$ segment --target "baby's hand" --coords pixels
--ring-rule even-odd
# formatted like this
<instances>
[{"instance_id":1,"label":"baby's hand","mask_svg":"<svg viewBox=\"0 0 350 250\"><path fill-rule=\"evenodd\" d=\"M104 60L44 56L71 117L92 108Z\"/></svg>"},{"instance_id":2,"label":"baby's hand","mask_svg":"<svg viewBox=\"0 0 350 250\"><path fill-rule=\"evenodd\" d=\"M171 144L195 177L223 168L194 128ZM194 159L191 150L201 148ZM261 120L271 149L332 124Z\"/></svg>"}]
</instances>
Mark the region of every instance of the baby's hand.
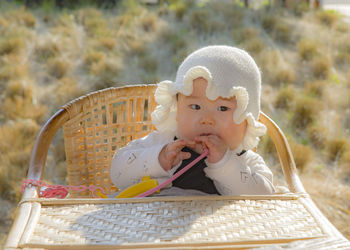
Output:
<instances>
[{"instance_id":1,"label":"baby's hand","mask_svg":"<svg viewBox=\"0 0 350 250\"><path fill-rule=\"evenodd\" d=\"M177 140L164 146L160 153L159 154L158 158L159 162L163 169L167 171L171 169L172 167L177 165L181 161L185 159L191 158L191 154L188 152L182 152L181 150L186 146L190 146L196 144L193 142L188 142L184 140Z\"/></svg>"},{"instance_id":2,"label":"baby's hand","mask_svg":"<svg viewBox=\"0 0 350 250\"><path fill-rule=\"evenodd\" d=\"M205 147L209 149L208 162L211 163L215 163L221 160L225 154L227 150L227 146L226 145L218 136L214 135L209 135L207 136L199 136L195 138L195 141L201 143Z\"/></svg>"}]
</instances>

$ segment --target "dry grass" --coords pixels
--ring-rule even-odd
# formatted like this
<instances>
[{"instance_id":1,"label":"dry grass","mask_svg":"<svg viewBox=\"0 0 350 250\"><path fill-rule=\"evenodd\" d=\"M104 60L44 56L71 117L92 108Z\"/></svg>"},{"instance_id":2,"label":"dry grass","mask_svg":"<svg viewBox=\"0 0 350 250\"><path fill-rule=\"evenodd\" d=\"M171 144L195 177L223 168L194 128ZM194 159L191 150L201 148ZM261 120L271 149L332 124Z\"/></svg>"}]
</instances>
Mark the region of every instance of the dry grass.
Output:
<instances>
[{"instance_id":1,"label":"dry grass","mask_svg":"<svg viewBox=\"0 0 350 250\"><path fill-rule=\"evenodd\" d=\"M275 107L281 109L289 109L293 106L295 99L295 90L292 86L288 86L283 88L278 92L275 102Z\"/></svg>"},{"instance_id":2,"label":"dry grass","mask_svg":"<svg viewBox=\"0 0 350 250\"><path fill-rule=\"evenodd\" d=\"M0 56L3 56L9 54L16 54L20 53L21 50L25 48L25 45L24 40L18 37L12 37L14 38L3 39L5 40L0 40Z\"/></svg>"},{"instance_id":3,"label":"dry grass","mask_svg":"<svg viewBox=\"0 0 350 250\"><path fill-rule=\"evenodd\" d=\"M56 102L57 106L59 106L63 105L76 98L85 94L86 92L85 88L80 87L75 79L67 77L64 77L58 81L55 91L56 95ZM64 152L63 150L62 153Z\"/></svg>"},{"instance_id":4,"label":"dry grass","mask_svg":"<svg viewBox=\"0 0 350 250\"><path fill-rule=\"evenodd\" d=\"M319 58L315 58L312 63L312 69L314 76L318 79L324 79L328 78L329 74L330 74L331 66L329 59L326 57L317 57Z\"/></svg>"},{"instance_id":5,"label":"dry grass","mask_svg":"<svg viewBox=\"0 0 350 250\"><path fill-rule=\"evenodd\" d=\"M1 113L3 114L6 120L28 119L39 120L44 116L47 110L45 106L35 102L37 101L35 99L33 96L33 88L31 84L26 81L13 81L8 84L5 91L5 98L3 104L0 108Z\"/></svg>"},{"instance_id":6,"label":"dry grass","mask_svg":"<svg viewBox=\"0 0 350 250\"><path fill-rule=\"evenodd\" d=\"M24 26L28 28L34 28L37 22L36 19L33 14L29 11L28 11L23 7L21 7L21 8L9 11L5 17L6 18L11 22L15 23L18 25Z\"/></svg>"},{"instance_id":7,"label":"dry grass","mask_svg":"<svg viewBox=\"0 0 350 250\"><path fill-rule=\"evenodd\" d=\"M157 21L158 21L156 16L154 15L146 15L141 18L141 22L142 28L145 32L155 32L158 27L157 25Z\"/></svg>"},{"instance_id":8,"label":"dry grass","mask_svg":"<svg viewBox=\"0 0 350 250\"><path fill-rule=\"evenodd\" d=\"M349 67L350 63L350 44L345 42L346 43L341 44L339 48L338 49L337 54L335 58L335 62L339 65L338 66L345 68ZM347 38L350 39L350 37Z\"/></svg>"},{"instance_id":9,"label":"dry grass","mask_svg":"<svg viewBox=\"0 0 350 250\"><path fill-rule=\"evenodd\" d=\"M34 49L34 53L36 60L42 63L46 62L49 59L56 57L60 54L60 49L57 41L50 39L46 39L48 40L40 40L36 45Z\"/></svg>"},{"instance_id":10,"label":"dry grass","mask_svg":"<svg viewBox=\"0 0 350 250\"><path fill-rule=\"evenodd\" d=\"M295 76L293 71L289 68L286 68L282 69L276 69L276 71L277 71L275 75L274 84L278 85L285 84L290 84L294 82L295 80Z\"/></svg>"},{"instance_id":11,"label":"dry grass","mask_svg":"<svg viewBox=\"0 0 350 250\"><path fill-rule=\"evenodd\" d=\"M297 169L298 169L302 172L306 169L308 165L311 161L313 158L313 152L310 146L300 144L292 140L289 140L292 152L295 162Z\"/></svg>"},{"instance_id":12,"label":"dry grass","mask_svg":"<svg viewBox=\"0 0 350 250\"><path fill-rule=\"evenodd\" d=\"M292 121L291 121L294 127L298 129L305 129L309 126L313 125L316 119L318 114L322 108L322 104L323 103L318 100L311 98L307 96L299 96L296 100L295 106L293 108L293 112Z\"/></svg>"},{"instance_id":13,"label":"dry grass","mask_svg":"<svg viewBox=\"0 0 350 250\"><path fill-rule=\"evenodd\" d=\"M0 182L0 193L2 197L12 201L19 201L20 195L19 190L13 187L19 187L20 182L26 173L31 154L31 150L40 127L37 123L29 119L16 122L9 122L0 127L0 152L7 152L7 154L1 154L0 159L1 177L3 181ZM11 188L7 189L10 184Z\"/></svg>"},{"instance_id":14,"label":"dry grass","mask_svg":"<svg viewBox=\"0 0 350 250\"><path fill-rule=\"evenodd\" d=\"M178 0L176 1L171 1L169 8L175 15L178 20L182 20L187 11L187 5L184 1Z\"/></svg>"},{"instance_id":15,"label":"dry grass","mask_svg":"<svg viewBox=\"0 0 350 250\"><path fill-rule=\"evenodd\" d=\"M323 11L319 11L316 15L317 20L323 25L330 27L334 26L334 25L340 18L340 14L332 10L325 10Z\"/></svg>"},{"instance_id":16,"label":"dry grass","mask_svg":"<svg viewBox=\"0 0 350 250\"><path fill-rule=\"evenodd\" d=\"M306 39L303 39L297 44L298 48L298 52L301 59L304 60L310 60L316 56L318 52L318 44L314 41Z\"/></svg>"},{"instance_id":17,"label":"dry grass","mask_svg":"<svg viewBox=\"0 0 350 250\"><path fill-rule=\"evenodd\" d=\"M250 53L253 55L259 54L261 52L266 48L266 44L265 43L262 39L258 38L253 38L255 39L248 40L246 44L246 46L241 46L243 47Z\"/></svg>"},{"instance_id":18,"label":"dry grass","mask_svg":"<svg viewBox=\"0 0 350 250\"><path fill-rule=\"evenodd\" d=\"M317 98L322 98L325 90L326 82L324 81L316 81L312 82L307 82L305 85L305 90L308 95Z\"/></svg>"},{"instance_id":19,"label":"dry grass","mask_svg":"<svg viewBox=\"0 0 350 250\"><path fill-rule=\"evenodd\" d=\"M325 148L327 144L327 139L329 136L329 132L327 128L326 127L322 127L313 125L311 126L309 126L306 131L309 139L314 147L321 150Z\"/></svg>"},{"instance_id":20,"label":"dry grass","mask_svg":"<svg viewBox=\"0 0 350 250\"><path fill-rule=\"evenodd\" d=\"M333 139L329 139L327 142L326 154L329 161L338 161L346 151L350 150L350 146L348 141L344 138L331 138Z\"/></svg>"},{"instance_id":21,"label":"dry grass","mask_svg":"<svg viewBox=\"0 0 350 250\"><path fill-rule=\"evenodd\" d=\"M47 65L49 74L54 77L58 79L59 79L66 75L67 72L71 66L69 61L58 58L53 58L49 60L48 59Z\"/></svg>"}]
</instances>

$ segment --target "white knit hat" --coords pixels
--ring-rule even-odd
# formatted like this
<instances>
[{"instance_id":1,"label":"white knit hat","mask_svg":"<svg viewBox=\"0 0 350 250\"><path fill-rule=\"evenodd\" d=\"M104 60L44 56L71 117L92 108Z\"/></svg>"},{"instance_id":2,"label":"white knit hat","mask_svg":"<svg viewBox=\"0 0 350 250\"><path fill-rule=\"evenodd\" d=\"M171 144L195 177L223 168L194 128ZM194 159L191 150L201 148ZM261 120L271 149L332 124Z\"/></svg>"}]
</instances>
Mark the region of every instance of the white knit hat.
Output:
<instances>
[{"instance_id":1,"label":"white knit hat","mask_svg":"<svg viewBox=\"0 0 350 250\"><path fill-rule=\"evenodd\" d=\"M211 100L215 100L219 97L228 98L235 96L237 101L237 108L234 113L233 120L237 125L247 119L248 124L246 134L240 147L242 149L248 150L256 147L259 141L259 136L263 135L266 131L266 127L258 121L260 109L261 79L260 71L251 56L246 52L240 49L228 46L209 46L198 50L189 55L182 63L178 69L175 82L167 81L160 82L155 93L155 98L158 105L152 115L152 121L158 131L169 131L176 132L176 114L177 110L176 99L176 94L181 93L187 96L192 94L193 88L193 80L201 77L207 80L206 96Z\"/></svg>"}]
</instances>

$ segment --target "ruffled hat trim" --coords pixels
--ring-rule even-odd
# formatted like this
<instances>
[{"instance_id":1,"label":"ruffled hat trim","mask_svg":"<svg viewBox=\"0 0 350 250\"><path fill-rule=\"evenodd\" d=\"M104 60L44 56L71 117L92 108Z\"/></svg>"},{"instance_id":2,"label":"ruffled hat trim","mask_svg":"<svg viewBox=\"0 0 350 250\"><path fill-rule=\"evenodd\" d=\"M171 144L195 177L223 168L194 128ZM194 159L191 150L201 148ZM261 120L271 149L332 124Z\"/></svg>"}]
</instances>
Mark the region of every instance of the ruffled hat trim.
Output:
<instances>
[{"instance_id":1,"label":"ruffled hat trim","mask_svg":"<svg viewBox=\"0 0 350 250\"><path fill-rule=\"evenodd\" d=\"M228 98L235 96L237 100L237 107L234 113L233 120L237 125L247 119L247 129L242 144L238 147L247 150L255 148L259 142L259 137L266 133L266 127L255 119L252 113L246 111L249 100L249 96L247 91L244 87L234 86L227 91L220 90L213 82L211 74L207 68L201 66L197 66L192 68L186 73L183 84L177 84L170 81L163 81L159 83L155 93L155 101L159 104L152 113L152 122L159 132L176 132L177 128L176 119L177 105L176 94L181 93L187 96L191 95L193 88L193 80L202 77L206 79L208 83L206 91L206 96L211 100L215 100L219 97Z\"/></svg>"}]
</instances>

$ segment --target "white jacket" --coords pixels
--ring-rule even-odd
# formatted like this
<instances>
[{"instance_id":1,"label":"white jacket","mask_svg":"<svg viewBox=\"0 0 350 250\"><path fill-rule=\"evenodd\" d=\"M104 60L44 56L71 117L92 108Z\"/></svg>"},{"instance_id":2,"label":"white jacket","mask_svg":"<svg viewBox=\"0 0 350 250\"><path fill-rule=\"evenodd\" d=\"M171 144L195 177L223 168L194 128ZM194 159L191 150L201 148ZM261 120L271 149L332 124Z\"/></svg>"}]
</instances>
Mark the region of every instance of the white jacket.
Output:
<instances>
[{"instance_id":1,"label":"white jacket","mask_svg":"<svg viewBox=\"0 0 350 250\"><path fill-rule=\"evenodd\" d=\"M260 194L272 194L274 190L272 173L265 163L261 156L250 150L240 156L233 150L227 150L226 154L219 162L212 164L206 160L207 167L203 170L208 177L211 178L220 194L225 195ZM175 134L171 133L162 133L155 131L140 139L134 140L116 152L113 158L110 172L112 181L118 188L123 189L139 182L145 176L150 176L157 179L159 184L168 178L172 176L181 163L174 167L169 171L165 171L160 165L158 158L160 152L164 146L174 140Z\"/></svg>"}]
</instances>

